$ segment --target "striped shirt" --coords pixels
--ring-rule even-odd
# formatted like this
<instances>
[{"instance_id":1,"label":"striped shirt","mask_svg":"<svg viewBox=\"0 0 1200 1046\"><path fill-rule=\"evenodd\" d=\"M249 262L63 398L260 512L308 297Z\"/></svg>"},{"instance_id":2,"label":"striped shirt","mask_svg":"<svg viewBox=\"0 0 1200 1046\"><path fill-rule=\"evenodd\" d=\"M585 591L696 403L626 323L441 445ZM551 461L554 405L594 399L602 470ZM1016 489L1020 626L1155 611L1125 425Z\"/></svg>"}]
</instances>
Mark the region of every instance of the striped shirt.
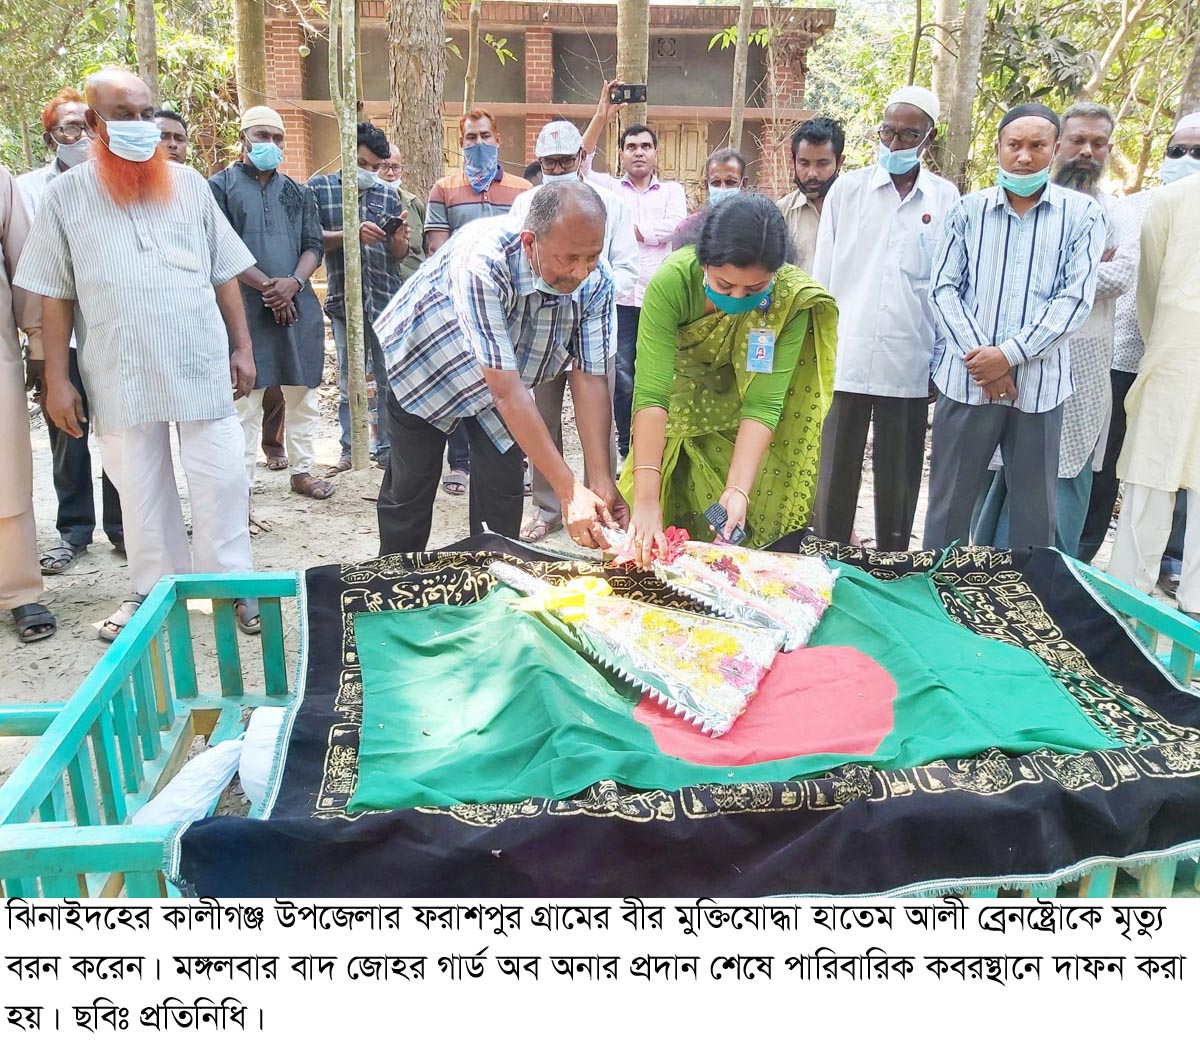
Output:
<instances>
[{"instance_id":1,"label":"striped shirt","mask_svg":"<svg viewBox=\"0 0 1200 1046\"><path fill-rule=\"evenodd\" d=\"M193 169L170 163L175 192L167 202L117 206L100 184L93 160L55 177L48 186L16 274L16 282L25 289L52 298L77 301L87 325L87 342L78 357L94 431L101 436L146 423L209 420L233 415L228 336L212 289L254 265L254 258L220 212L205 179Z\"/></svg>"},{"instance_id":2,"label":"striped shirt","mask_svg":"<svg viewBox=\"0 0 1200 1046\"><path fill-rule=\"evenodd\" d=\"M1049 184L1035 206L1022 219L1010 208L1005 191L996 186L967 195L949 211L933 267L932 296L934 316L946 339L932 371L935 384L944 395L959 402L978 405L987 401L968 373L964 357L972 348L998 346L1012 367L1017 393L1015 408L1028 413L1047 413L1073 393L1067 337L1081 326L1091 310L1106 233L1105 220L1099 205L1086 195Z\"/></svg>"},{"instance_id":3,"label":"striped shirt","mask_svg":"<svg viewBox=\"0 0 1200 1046\"><path fill-rule=\"evenodd\" d=\"M526 180L499 170L493 182L482 192L477 192L463 172L441 178L435 183L430 192L425 223L425 232L436 231L455 232L474 220L507 214L518 196L532 187Z\"/></svg>"},{"instance_id":4,"label":"striped shirt","mask_svg":"<svg viewBox=\"0 0 1200 1046\"><path fill-rule=\"evenodd\" d=\"M408 281L375 323L375 332L385 352L391 388L404 410L447 432L463 417L476 417L500 450L507 451L514 442L495 408L481 368L518 372L524 385L530 389L575 367L591 375L605 375L610 353L613 302L612 277L605 261L572 295L546 295L534 289L535 276L523 250L520 236L506 217L479 220L457 234Z\"/></svg>"}]
</instances>

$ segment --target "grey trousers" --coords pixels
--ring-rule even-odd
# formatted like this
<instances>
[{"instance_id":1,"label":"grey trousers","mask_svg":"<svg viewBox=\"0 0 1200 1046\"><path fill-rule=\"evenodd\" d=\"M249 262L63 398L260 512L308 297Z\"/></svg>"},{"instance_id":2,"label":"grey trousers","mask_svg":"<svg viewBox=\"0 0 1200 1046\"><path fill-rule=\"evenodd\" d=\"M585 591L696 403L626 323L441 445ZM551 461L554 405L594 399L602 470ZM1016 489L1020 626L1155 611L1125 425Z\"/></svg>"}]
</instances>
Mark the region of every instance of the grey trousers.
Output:
<instances>
[{"instance_id":1,"label":"grey trousers","mask_svg":"<svg viewBox=\"0 0 1200 1046\"><path fill-rule=\"evenodd\" d=\"M873 455L875 544L880 551L908 551L921 482L929 399L874 396L836 391L822 430L819 470L812 527L819 536L847 545L850 541L858 503L868 429L874 419Z\"/></svg>"},{"instance_id":2,"label":"grey trousers","mask_svg":"<svg viewBox=\"0 0 1200 1046\"><path fill-rule=\"evenodd\" d=\"M979 494L991 478L987 468L998 445L1002 448L1005 479L1010 495L1010 541L1012 548L1053 545L1055 533L1055 504L1063 405L1036 415L998 404L966 405L943 396L938 399L933 422L929 504L923 543L925 548L942 548L954 541L968 542L972 512Z\"/></svg>"},{"instance_id":3,"label":"grey trousers","mask_svg":"<svg viewBox=\"0 0 1200 1046\"><path fill-rule=\"evenodd\" d=\"M562 452L562 408L568 376L565 373L536 387L533 393L535 402L542 418L558 450ZM548 480L531 464L530 469L532 486L533 518L554 525L561 523L561 505ZM610 459L615 470L618 461L615 428L610 443ZM610 370L608 377L610 394L615 386L615 370Z\"/></svg>"}]
</instances>

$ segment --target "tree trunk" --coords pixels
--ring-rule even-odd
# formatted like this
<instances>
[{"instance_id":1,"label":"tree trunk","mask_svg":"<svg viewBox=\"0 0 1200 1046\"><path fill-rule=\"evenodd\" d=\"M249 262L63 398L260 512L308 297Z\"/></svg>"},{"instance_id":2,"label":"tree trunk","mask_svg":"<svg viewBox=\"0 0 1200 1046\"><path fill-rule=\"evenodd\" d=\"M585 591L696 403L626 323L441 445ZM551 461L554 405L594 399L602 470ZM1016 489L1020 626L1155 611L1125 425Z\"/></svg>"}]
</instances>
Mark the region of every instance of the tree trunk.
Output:
<instances>
[{"instance_id":1,"label":"tree trunk","mask_svg":"<svg viewBox=\"0 0 1200 1046\"><path fill-rule=\"evenodd\" d=\"M957 39L962 23L959 8L959 0L934 0L934 19L931 55L931 88L938 99L943 128L953 102L954 86L958 44ZM944 130L935 140L931 148L934 162L939 170L945 171L948 159Z\"/></svg>"},{"instance_id":2,"label":"tree trunk","mask_svg":"<svg viewBox=\"0 0 1200 1046\"><path fill-rule=\"evenodd\" d=\"M754 0L741 0L737 29L737 36L735 47L729 139L730 147L741 150L745 102L749 46L754 5Z\"/></svg>"},{"instance_id":3,"label":"tree trunk","mask_svg":"<svg viewBox=\"0 0 1200 1046\"><path fill-rule=\"evenodd\" d=\"M920 42L925 30L923 19L924 0L916 0L914 27L910 53L909 69L906 83L911 86L915 83L919 54Z\"/></svg>"},{"instance_id":4,"label":"tree trunk","mask_svg":"<svg viewBox=\"0 0 1200 1046\"><path fill-rule=\"evenodd\" d=\"M390 78L390 120L392 139L401 153L405 188L426 199L433 184L442 174L444 169L444 136L442 109L446 65L444 48L446 35L442 0L389 0L387 12Z\"/></svg>"},{"instance_id":5,"label":"tree trunk","mask_svg":"<svg viewBox=\"0 0 1200 1046\"><path fill-rule=\"evenodd\" d=\"M135 0L135 45L139 75L150 89L152 99L157 105L158 99L158 64L156 34L156 19L153 0Z\"/></svg>"},{"instance_id":6,"label":"tree trunk","mask_svg":"<svg viewBox=\"0 0 1200 1046\"><path fill-rule=\"evenodd\" d=\"M357 470L370 467L367 422L364 327L357 177L357 44L355 0L335 0L329 6L329 77L330 95L339 133L342 182L343 241L348 385L352 467Z\"/></svg>"},{"instance_id":7,"label":"tree trunk","mask_svg":"<svg viewBox=\"0 0 1200 1046\"><path fill-rule=\"evenodd\" d=\"M617 46L616 75L619 80L628 83L646 83L648 75L648 61L650 0L617 0ZM623 127L646 122L646 103L637 103L628 105L619 118Z\"/></svg>"},{"instance_id":8,"label":"tree trunk","mask_svg":"<svg viewBox=\"0 0 1200 1046\"><path fill-rule=\"evenodd\" d=\"M233 12L234 17L235 61L239 109L243 111L251 106L266 104L265 58L266 42L263 0L235 0Z\"/></svg>"},{"instance_id":9,"label":"tree trunk","mask_svg":"<svg viewBox=\"0 0 1200 1046\"><path fill-rule=\"evenodd\" d=\"M978 82L983 45L986 32L987 0L965 0L963 24L960 34L952 101L949 111L944 114L947 125L946 146L946 160L943 170L944 175L962 189L966 189L966 175L968 155L973 135L973 111Z\"/></svg>"},{"instance_id":10,"label":"tree trunk","mask_svg":"<svg viewBox=\"0 0 1200 1046\"><path fill-rule=\"evenodd\" d=\"M470 112L474 108L479 59L481 0L472 0L469 11L468 30L468 51L464 87L464 113Z\"/></svg>"},{"instance_id":11,"label":"tree trunk","mask_svg":"<svg viewBox=\"0 0 1200 1046\"><path fill-rule=\"evenodd\" d=\"M21 130L22 148L26 170L32 170L35 166L30 129L27 121L23 119L20 126Z\"/></svg>"},{"instance_id":12,"label":"tree trunk","mask_svg":"<svg viewBox=\"0 0 1200 1046\"><path fill-rule=\"evenodd\" d=\"M1198 35L1195 48L1184 82L1176 115L1177 119L1195 112L1200 111L1200 35Z\"/></svg>"}]
</instances>

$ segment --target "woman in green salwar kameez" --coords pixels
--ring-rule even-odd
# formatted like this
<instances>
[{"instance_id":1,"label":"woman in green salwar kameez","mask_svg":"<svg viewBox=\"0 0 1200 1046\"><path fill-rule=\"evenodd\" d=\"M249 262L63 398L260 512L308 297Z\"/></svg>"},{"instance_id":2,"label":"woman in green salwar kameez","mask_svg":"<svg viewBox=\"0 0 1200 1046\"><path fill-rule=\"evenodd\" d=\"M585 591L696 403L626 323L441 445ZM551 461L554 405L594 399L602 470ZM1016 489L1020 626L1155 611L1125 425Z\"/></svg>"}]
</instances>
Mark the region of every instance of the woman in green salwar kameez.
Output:
<instances>
[{"instance_id":1,"label":"woman in green salwar kameez","mask_svg":"<svg viewBox=\"0 0 1200 1046\"><path fill-rule=\"evenodd\" d=\"M776 206L762 195L739 194L711 209L695 244L671 254L649 283L641 311L637 349L631 448L619 487L632 506L629 537L640 564L647 567L654 543L665 552L664 526L683 526L698 538L712 533L703 511L718 501L729 516L721 536L742 525L749 545L762 546L807 524L812 509L822 423L831 401L836 339L836 307L829 293L787 260L790 245L786 225Z\"/></svg>"}]
</instances>

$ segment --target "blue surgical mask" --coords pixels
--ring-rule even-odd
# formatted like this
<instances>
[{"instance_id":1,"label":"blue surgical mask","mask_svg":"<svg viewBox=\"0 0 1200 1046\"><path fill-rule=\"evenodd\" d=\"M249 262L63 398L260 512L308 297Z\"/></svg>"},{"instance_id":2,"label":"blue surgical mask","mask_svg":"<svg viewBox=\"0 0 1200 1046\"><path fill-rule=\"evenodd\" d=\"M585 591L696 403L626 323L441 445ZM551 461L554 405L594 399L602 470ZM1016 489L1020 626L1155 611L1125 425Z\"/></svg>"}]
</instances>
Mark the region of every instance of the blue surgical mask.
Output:
<instances>
[{"instance_id":1,"label":"blue surgical mask","mask_svg":"<svg viewBox=\"0 0 1200 1046\"><path fill-rule=\"evenodd\" d=\"M579 181L579 171L571 171L573 172L557 173L552 174L546 173L542 173L542 184L548 184L556 182Z\"/></svg>"},{"instance_id":2,"label":"blue surgical mask","mask_svg":"<svg viewBox=\"0 0 1200 1046\"><path fill-rule=\"evenodd\" d=\"M534 285L535 289L545 295L560 296L567 296L568 292L564 292L557 289L552 286L544 280L541 274L542 264L540 258L540 252L538 244L535 238L534 245L535 258L537 262L538 271L535 275Z\"/></svg>"},{"instance_id":3,"label":"blue surgical mask","mask_svg":"<svg viewBox=\"0 0 1200 1046\"><path fill-rule=\"evenodd\" d=\"M714 206L722 201L740 193L741 189L738 187L722 187L710 186L708 190L708 202L710 207Z\"/></svg>"},{"instance_id":4,"label":"blue surgical mask","mask_svg":"<svg viewBox=\"0 0 1200 1046\"><path fill-rule=\"evenodd\" d=\"M147 162L154 156L161 139L161 132L153 121L137 120L139 119L105 121L101 119L105 123L108 133L108 147L115 155L132 162Z\"/></svg>"},{"instance_id":5,"label":"blue surgical mask","mask_svg":"<svg viewBox=\"0 0 1200 1046\"><path fill-rule=\"evenodd\" d=\"M251 144L247 154L250 163L260 171L264 172L273 171L280 165L283 157L283 151L279 146L271 142L256 142Z\"/></svg>"},{"instance_id":6,"label":"blue surgical mask","mask_svg":"<svg viewBox=\"0 0 1200 1046\"><path fill-rule=\"evenodd\" d=\"M361 191L365 191L380 183L380 180L377 173L360 168L356 169L356 179L358 187Z\"/></svg>"},{"instance_id":7,"label":"blue surgical mask","mask_svg":"<svg viewBox=\"0 0 1200 1046\"><path fill-rule=\"evenodd\" d=\"M1049 179L1051 167L1048 165L1044 170L1028 174L1016 174L1006 171L1002 168L998 168L997 184L1003 189L1012 192L1021 197L1029 197L1034 195L1046 185Z\"/></svg>"},{"instance_id":8,"label":"blue surgical mask","mask_svg":"<svg viewBox=\"0 0 1200 1046\"><path fill-rule=\"evenodd\" d=\"M464 171L475 192L482 192L494 181L499 162L499 147L492 142L478 142L464 147Z\"/></svg>"},{"instance_id":9,"label":"blue surgical mask","mask_svg":"<svg viewBox=\"0 0 1200 1046\"><path fill-rule=\"evenodd\" d=\"M1200 160L1189 155L1185 155L1177 159L1168 158L1164 159L1160 171L1160 181L1165 185L1193 175L1200 174Z\"/></svg>"},{"instance_id":10,"label":"blue surgical mask","mask_svg":"<svg viewBox=\"0 0 1200 1046\"><path fill-rule=\"evenodd\" d=\"M720 312L731 315L741 315L758 308L765 308L769 306L773 282L760 293L751 294L738 298L715 291L708 284L705 275L704 292L706 296Z\"/></svg>"},{"instance_id":11,"label":"blue surgical mask","mask_svg":"<svg viewBox=\"0 0 1200 1046\"><path fill-rule=\"evenodd\" d=\"M893 151L881 143L879 147L877 164L890 175L903 175L909 173L919 162L920 145L910 149Z\"/></svg>"}]
</instances>

